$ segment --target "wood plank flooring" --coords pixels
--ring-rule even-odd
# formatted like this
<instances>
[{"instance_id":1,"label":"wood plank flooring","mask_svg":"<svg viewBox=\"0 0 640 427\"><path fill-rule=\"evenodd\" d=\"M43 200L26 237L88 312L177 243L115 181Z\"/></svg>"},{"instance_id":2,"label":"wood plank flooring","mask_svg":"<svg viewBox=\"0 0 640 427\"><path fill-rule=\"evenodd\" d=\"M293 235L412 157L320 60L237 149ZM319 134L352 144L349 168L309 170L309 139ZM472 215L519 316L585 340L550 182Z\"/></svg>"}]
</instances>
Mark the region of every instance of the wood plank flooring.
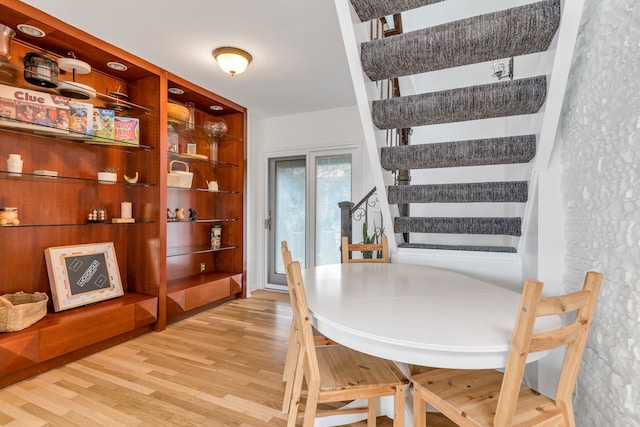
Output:
<instances>
[{"instance_id":1,"label":"wood plank flooring","mask_svg":"<svg viewBox=\"0 0 640 427\"><path fill-rule=\"evenodd\" d=\"M171 325L161 332L153 332L85 358L0 390L0 426L154 426L235 426L239 427L286 426L286 417L280 411L284 389L282 374L290 328L291 312L287 294L257 290L250 298L234 301ZM377 424L382 427L391 426L391 419L380 417ZM367 423L354 424L361 427Z\"/></svg>"}]
</instances>

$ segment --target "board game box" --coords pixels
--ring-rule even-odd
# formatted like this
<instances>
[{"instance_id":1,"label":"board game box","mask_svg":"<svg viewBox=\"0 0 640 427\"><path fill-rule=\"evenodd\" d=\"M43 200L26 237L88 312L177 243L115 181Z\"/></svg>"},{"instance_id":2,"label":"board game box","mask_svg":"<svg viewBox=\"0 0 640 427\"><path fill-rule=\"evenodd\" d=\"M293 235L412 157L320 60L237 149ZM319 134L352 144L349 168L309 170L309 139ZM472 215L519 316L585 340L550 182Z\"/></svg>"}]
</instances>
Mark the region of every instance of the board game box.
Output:
<instances>
[{"instance_id":1,"label":"board game box","mask_svg":"<svg viewBox=\"0 0 640 427\"><path fill-rule=\"evenodd\" d=\"M18 128L24 128L46 133L69 134L69 98L63 96L4 85L0 85L0 126Z\"/></svg>"},{"instance_id":2,"label":"board game box","mask_svg":"<svg viewBox=\"0 0 640 427\"><path fill-rule=\"evenodd\" d=\"M93 140L101 142L114 142L114 122L115 114L114 110L99 108L94 108L93 115Z\"/></svg>"},{"instance_id":3,"label":"board game box","mask_svg":"<svg viewBox=\"0 0 640 427\"><path fill-rule=\"evenodd\" d=\"M117 117L117 115L114 119L114 141L135 145L139 145L139 119L135 118L125 117Z\"/></svg>"},{"instance_id":4,"label":"board game box","mask_svg":"<svg viewBox=\"0 0 640 427\"><path fill-rule=\"evenodd\" d=\"M73 136L85 138L91 138L93 135L93 126L92 122L93 118L93 104L74 101L69 101L69 131Z\"/></svg>"}]
</instances>

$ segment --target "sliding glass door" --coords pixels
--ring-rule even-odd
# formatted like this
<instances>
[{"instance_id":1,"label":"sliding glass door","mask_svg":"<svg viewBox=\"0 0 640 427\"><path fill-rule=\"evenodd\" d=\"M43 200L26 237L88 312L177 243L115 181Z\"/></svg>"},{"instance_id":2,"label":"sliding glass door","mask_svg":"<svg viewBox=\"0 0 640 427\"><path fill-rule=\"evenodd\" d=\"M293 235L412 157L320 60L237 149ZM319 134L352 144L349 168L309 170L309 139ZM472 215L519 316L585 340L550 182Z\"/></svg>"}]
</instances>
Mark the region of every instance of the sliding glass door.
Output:
<instances>
[{"instance_id":1,"label":"sliding glass door","mask_svg":"<svg viewBox=\"0 0 640 427\"><path fill-rule=\"evenodd\" d=\"M269 247L268 254L269 262L268 279L269 283L286 285L285 273L280 250L280 242L287 241L289 249L296 256L296 260L305 266L306 228L306 174L306 157L297 157L295 158L283 158L269 159L269 206L267 224L269 231Z\"/></svg>"},{"instance_id":2,"label":"sliding glass door","mask_svg":"<svg viewBox=\"0 0 640 427\"><path fill-rule=\"evenodd\" d=\"M286 286L285 273L281 258L280 245L285 239L294 258L304 267L336 263L340 263L340 213L338 202L352 199L353 149L327 152L314 152L299 156L281 157L269 159L269 180L268 215L265 222L268 229L268 287L281 289Z\"/></svg>"},{"instance_id":3,"label":"sliding glass door","mask_svg":"<svg viewBox=\"0 0 640 427\"><path fill-rule=\"evenodd\" d=\"M340 229L341 214L338 206L338 202L351 200L351 177L352 173L351 156L341 155L316 157L315 166L315 266L339 263L341 258L339 249L341 236Z\"/></svg>"}]
</instances>

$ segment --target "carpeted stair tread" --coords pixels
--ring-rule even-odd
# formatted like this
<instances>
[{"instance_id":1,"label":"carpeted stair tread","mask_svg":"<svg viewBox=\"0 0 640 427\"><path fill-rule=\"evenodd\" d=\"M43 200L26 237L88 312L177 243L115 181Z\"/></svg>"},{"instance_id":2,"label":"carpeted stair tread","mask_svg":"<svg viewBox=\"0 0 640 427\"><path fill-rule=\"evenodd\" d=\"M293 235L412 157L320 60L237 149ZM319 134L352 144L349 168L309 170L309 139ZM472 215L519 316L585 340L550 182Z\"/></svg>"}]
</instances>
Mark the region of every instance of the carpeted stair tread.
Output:
<instances>
[{"instance_id":1,"label":"carpeted stair tread","mask_svg":"<svg viewBox=\"0 0 640 427\"><path fill-rule=\"evenodd\" d=\"M362 22L378 18L387 16L439 2L444 1L445 0L351 0L354 10Z\"/></svg>"},{"instance_id":2,"label":"carpeted stair tread","mask_svg":"<svg viewBox=\"0 0 640 427\"><path fill-rule=\"evenodd\" d=\"M535 157L536 150L536 135L522 135L508 137L438 143L383 147L381 151L381 163L383 168L387 170L398 170L436 168L522 163L526 163Z\"/></svg>"},{"instance_id":3,"label":"carpeted stair tread","mask_svg":"<svg viewBox=\"0 0 640 427\"><path fill-rule=\"evenodd\" d=\"M544 104L547 89L546 76L535 77L495 83L399 97L373 101L372 110L373 123L381 130L447 123L536 113Z\"/></svg>"},{"instance_id":4,"label":"carpeted stair tread","mask_svg":"<svg viewBox=\"0 0 640 427\"><path fill-rule=\"evenodd\" d=\"M419 249L442 250L467 251L473 251L497 253L515 253L517 252L516 248L508 246L485 246L463 245L447 245L437 244L415 243L400 243L397 248Z\"/></svg>"},{"instance_id":5,"label":"carpeted stair tread","mask_svg":"<svg viewBox=\"0 0 640 427\"><path fill-rule=\"evenodd\" d=\"M508 181L506 182L486 182L416 185L397 185L388 187L388 203L393 204L430 203L462 203L485 202L526 202L528 197L528 181Z\"/></svg>"},{"instance_id":6,"label":"carpeted stair tread","mask_svg":"<svg viewBox=\"0 0 640 427\"><path fill-rule=\"evenodd\" d=\"M521 218L517 217L396 217L394 220L394 233L426 233L449 234L467 234L502 235L521 236Z\"/></svg>"},{"instance_id":7,"label":"carpeted stair tread","mask_svg":"<svg viewBox=\"0 0 640 427\"><path fill-rule=\"evenodd\" d=\"M539 52L547 50L558 28L561 15L560 0L547 0L510 9L495 12L437 26L362 43L361 58L363 69L369 78L374 81L390 78L415 74Z\"/></svg>"}]
</instances>

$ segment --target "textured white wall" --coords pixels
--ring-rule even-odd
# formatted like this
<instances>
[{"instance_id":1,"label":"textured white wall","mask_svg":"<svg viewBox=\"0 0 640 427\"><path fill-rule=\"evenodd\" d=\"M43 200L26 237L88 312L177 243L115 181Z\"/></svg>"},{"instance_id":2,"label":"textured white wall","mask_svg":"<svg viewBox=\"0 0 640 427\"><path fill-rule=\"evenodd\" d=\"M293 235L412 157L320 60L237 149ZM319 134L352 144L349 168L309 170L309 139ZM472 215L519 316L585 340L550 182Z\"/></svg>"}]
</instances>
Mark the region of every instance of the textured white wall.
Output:
<instances>
[{"instance_id":1,"label":"textured white wall","mask_svg":"<svg viewBox=\"0 0 640 427\"><path fill-rule=\"evenodd\" d=\"M566 265L565 282L570 291L581 285L585 271L592 268L602 271L605 277L596 315L579 377L575 407L577 426L640 426L640 74L640 6L636 0L591 0L586 2L572 73L572 81L564 108L565 116L562 126L563 144L562 151L564 171L561 184L565 208Z\"/></svg>"}]
</instances>

